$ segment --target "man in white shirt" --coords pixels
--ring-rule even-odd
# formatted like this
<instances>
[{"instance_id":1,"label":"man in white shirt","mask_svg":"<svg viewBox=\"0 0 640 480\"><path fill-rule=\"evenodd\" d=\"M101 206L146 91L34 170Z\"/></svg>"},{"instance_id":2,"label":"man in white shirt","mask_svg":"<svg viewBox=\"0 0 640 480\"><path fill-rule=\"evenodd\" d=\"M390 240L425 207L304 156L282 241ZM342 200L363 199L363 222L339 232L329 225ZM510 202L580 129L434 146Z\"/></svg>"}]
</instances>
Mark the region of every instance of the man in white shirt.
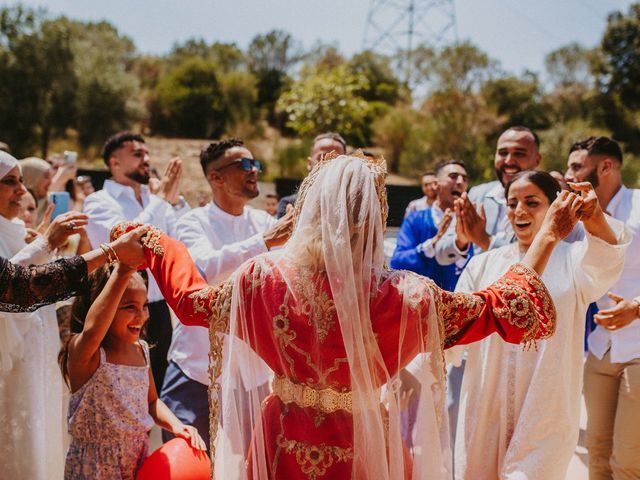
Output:
<instances>
[{"instance_id":1,"label":"man in white shirt","mask_svg":"<svg viewBox=\"0 0 640 480\"><path fill-rule=\"evenodd\" d=\"M421 186L424 196L418 199L410 201L405 211L405 218L411 213L431 207L437 198L438 188L438 180L436 176L436 172L430 171L424 173L421 178Z\"/></svg>"},{"instance_id":2,"label":"man in white shirt","mask_svg":"<svg viewBox=\"0 0 640 480\"><path fill-rule=\"evenodd\" d=\"M461 198L455 201L455 212L457 217L463 219L457 233L464 233L465 239L457 239L461 245L467 239L475 244L475 254L510 243L515 239L506 215L506 201L504 195L504 187L520 171L537 169L541 159L539 151L539 140L535 132L526 127L514 126L504 131L498 139L494 159L494 164L497 180L481 184L471 188L468 194L463 194ZM462 257L455 247L456 233L451 233L444 236L438 243L435 256L440 264L445 265L459 261Z\"/></svg>"},{"instance_id":3,"label":"man in white shirt","mask_svg":"<svg viewBox=\"0 0 640 480\"><path fill-rule=\"evenodd\" d=\"M254 209L246 204L259 194L257 179L262 165L256 160L240 139L228 139L211 143L200 155L201 165L213 195L213 201L202 207L193 209L181 218L177 227L178 237L187 247L195 263L211 286L224 280L245 261L272 248L283 244L288 238L292 225L292 213L277 221L262 209ZM173 338L169 354L169 365L160 397L184 424L194 425L209 446L208 376L208 355L210 348L208 331L202 327L188 326L178 323L173 333ZM259 386L266 392L269 371L266 365L247 347L246 358L252 365L238 365L244 386L248 389ZM167 440L172 436L163 432L163 439ZM238 349L243 347L238 341Z\"/></svg>"},{"instance_id":4,"label":"man in white shirt","mask_svg":"<svg viewBox=\"0 0 640 480\"><path fill-rule=\"evenodd\" d=\"M149 152L143 137L131 132L119 132L108 139L104 144L102 155L112 177L105 181L103 189L88 196L84 203L84 212L90 217L86 230L93 248L98 248L100 244L108 242L111 228L118 223L125 221L132 221L154 225L174 237L177 217L189 209L179 195L179 189L182 167L181 160L177 158L172 159L165 175L166 179L158 195L151 194L148 187L150 172L150 163ZM162 383L167 364L167 354L171 339L172 330L170 312L153 277L149 275L148 283L149 319L147 326L147 338L154 347L150 350L151 364L154 380L159 389Z\"/></svg>"},{"instance_id":5,"label":"man in white shirt","mask_svg":"<svg viewBox=\"0 0 640 480\"><path fill-rule=\"evenodd\" d=\"M584 393L588 417L587 432L587 445L589 452L589 479L640 478L640 253L640 190L627 188L622 184L621 171L623 155L619 145L608 137L590 137L585 140L577 142L571 147L565 177L567 181L576 182L588 181L592 183L602 208L611 216L624 222L633 235L619 281L612 287L609 294L598 301L599 313L594 316L597 327L588 338L589 354L585 363L584 380Z\"/></svg>"}]
</instances>

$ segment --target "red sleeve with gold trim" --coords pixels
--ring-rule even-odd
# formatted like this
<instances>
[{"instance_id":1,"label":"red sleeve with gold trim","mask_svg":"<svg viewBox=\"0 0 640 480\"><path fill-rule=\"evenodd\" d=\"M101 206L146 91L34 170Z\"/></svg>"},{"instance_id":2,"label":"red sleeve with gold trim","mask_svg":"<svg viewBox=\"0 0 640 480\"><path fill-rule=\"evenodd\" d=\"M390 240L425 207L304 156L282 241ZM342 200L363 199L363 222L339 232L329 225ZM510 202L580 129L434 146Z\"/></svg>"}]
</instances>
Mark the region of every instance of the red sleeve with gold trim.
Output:
<instances>
[{"instance_id":1,"label":"red sleeve with gold trim","mask_svg":"<svg viewBox=\"0 0 640 480\"><path fill-rule=\"evenodd\" d=\"M511 266L505 275L486 289L472 294L447 292L434 286L434 295L438 314L444 326L445 348L460 344L467 344L480 340L496 331L507 343L523 343L527 346L539 339L545 339L555 332L556 318L555 307L548 291L537 273L531 269L521 264L516 264Z\"/></svg>"},{"instance_id":2,"label":"red sleeve with gold trim","mask_svg":"<svg viewBox=\"0 0 640 480\"><path fill-rule=\"evenodd\" d=\"M152 227L142 240L147 266L155 278L164 298L183 324L208 327L213 311L215 294L214 289L207 284L196 268L186 247L180 242ZM115 226L111 232L111 240L115 239L141 225L135 223L127 222Z\"/></svg>"}]
</instances>

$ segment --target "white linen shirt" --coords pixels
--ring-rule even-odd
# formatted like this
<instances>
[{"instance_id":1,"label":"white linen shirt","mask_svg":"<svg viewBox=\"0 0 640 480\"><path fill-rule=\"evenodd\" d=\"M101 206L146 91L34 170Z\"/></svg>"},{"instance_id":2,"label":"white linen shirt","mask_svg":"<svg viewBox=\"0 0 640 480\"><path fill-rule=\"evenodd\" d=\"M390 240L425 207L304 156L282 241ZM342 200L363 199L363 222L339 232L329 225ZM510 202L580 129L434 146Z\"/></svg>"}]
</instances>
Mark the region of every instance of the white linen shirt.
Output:
<instances>
[{"instance_id":1,"label":"white linen shirt","mask_svg":"<svg viewBox=\"0 0 640 480\"><path fill-rule=\"evenodd\" d=\"M89 216L89 222L86 228L92 248L98 248L100 244L108 242L111 228L117 224L126 221L133 221L153 225L169 235L175 237L175 228L178 216L189 210L188 205L177 211L167 202L158 196L150 193L147 185L141 185L142 206L137 200L133 188L118 183L112 180L106 180L102 190L93 193L87 197L84 203L83 211ZM148 301L153 303L164 299L153 276L149 273Z\"/></svg>"},{"instance_id":2,"label":"white linen shirt","mask_svg":"<svg viewBox=\"0 0 640 480\"><path fill-rule=\"evenodd\" d=\"M611 287L610 291L630 300L640 298L640 189L627 189L623 185L610 202L606 210L613 217L624 222L631 233L632 239L625 258L624 268L618 282ZM624 363L640 357L640 319L637 318L628 325L612 332L598 325L588 338L590 352L600 359L611 349L610 361L614 363ZM615 303L606 296L596 302L600 310L612 307Z\"/></svg>"},{"instance_id":3,"label":"white linen shirt","mask_svg":"<svg viewBox=\"0 0 640 480\"><path fill-rule=\"evenodd\" d=\"M262 234L275 224L277 220L264 211L246 206L240 216L231 215L219 208L213 201L205 206L193 209L179 220L177 227L177 238L186 245L193 260L210 285L215 285L225 280L245 261L267 250ZM210 346L208 329L197 326L187 326L179 322L174 329L171 345L168 356L169 360L175 362L188 377L205 385L209 385L208 364L208 357ZM269 378L269 371L260 359L247 347L247 354L254 362L254 368L240 369L244 384L247 389L265 383ZM237 342L233 348L243 348L243 342ZM255 377L247 378L250 372L257 372Z\"/></svg>"},{"instance_id":4,"label":"white linen shirt","mask_svg":"<svg viewBox=\"0 0 640 480\"><path fill-rule=\"evenodd\" d=\"M492 236L489 249L492 249L498 237L512 235L512 228L507 215L507 205L504 187L502 184L498 183L494 188L487 192L486 197L494 199L499 206L499 210L498 219L496 223L496 234Z\"/></svg>"}]
</instances>

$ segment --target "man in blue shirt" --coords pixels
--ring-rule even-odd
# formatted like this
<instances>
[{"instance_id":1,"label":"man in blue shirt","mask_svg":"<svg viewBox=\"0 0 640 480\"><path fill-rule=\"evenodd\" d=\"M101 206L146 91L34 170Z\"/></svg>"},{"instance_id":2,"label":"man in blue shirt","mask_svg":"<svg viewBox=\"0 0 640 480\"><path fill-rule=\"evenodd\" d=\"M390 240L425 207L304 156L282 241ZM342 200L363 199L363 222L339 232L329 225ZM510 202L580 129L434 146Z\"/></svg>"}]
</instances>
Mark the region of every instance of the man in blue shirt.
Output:
<instances>
[{"instance_id":1,"label":"man in blue shirt","mask_svg":"<svg viewBox=\"0 0 640 480\"><path fill-rule=\"evenodd\" d=\"M455 230L454 201L467 191L468 179L464 162L453 160L442 164L437 168L436 173L438 184L438 196L431 207L409 214L404 220L397 238L397 246L389 264L393 268L409 270L431 278L440 287L447 290L454 290L459 274L471 255L469 243L455 245L462 260L444 266L437 261L435 248L436 243L446 232Z\"/></svg>"}]
</instances>

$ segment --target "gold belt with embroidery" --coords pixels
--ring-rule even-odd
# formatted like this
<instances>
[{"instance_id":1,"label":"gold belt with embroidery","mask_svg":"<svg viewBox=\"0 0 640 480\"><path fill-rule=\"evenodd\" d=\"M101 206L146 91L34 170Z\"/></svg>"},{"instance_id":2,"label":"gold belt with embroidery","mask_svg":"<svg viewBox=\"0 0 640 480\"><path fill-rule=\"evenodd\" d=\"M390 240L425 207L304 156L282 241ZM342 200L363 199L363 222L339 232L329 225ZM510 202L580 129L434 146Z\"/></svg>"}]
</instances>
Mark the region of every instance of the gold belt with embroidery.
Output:
<instances>
[{"instance_id":1,"label":"gold belt with embroidery","mask_svg":"<svg viewBox=\"0 0 640 480\"><path fill-rule=\"evenodd\" d=\"M351 392L339 392L329 387L320 389L307 385L295 383L285 377L275 377L272 382L272 392L285 404L294 403L300 407L304 408L313 407L325 413L331 413L341 410L352 413L352 396Z\"/></svg>"}]
</instances>

